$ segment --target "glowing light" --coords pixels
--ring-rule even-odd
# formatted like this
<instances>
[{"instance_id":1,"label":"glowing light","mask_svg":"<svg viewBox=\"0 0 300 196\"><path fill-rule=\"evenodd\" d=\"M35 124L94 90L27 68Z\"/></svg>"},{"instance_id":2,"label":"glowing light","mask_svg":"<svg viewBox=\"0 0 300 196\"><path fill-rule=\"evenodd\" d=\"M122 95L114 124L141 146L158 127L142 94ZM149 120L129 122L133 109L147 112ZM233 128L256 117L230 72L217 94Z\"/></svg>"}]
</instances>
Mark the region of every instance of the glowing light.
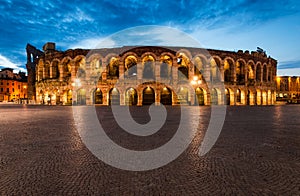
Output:
<instances>
[{"instance_id":1,"label":"glowing light","mask_svg":"<svg viewBox=\"0 0 300 196\"><path fill-rule=\"evenodd\" d=\"M192 86L193 85L197 84L197 82L193 80L191 82Z\"/></svg>"},{"instance_id":2,"label":"glowing light","mask_svg":"<svg viewBox=\"0 0 300 196\"><path fill-rule=\"evenodd\" d=\"M70 84L74 87L75 85L77 87L81 87L81 83L80 79L76 78L74 83Z\"/></svg>"},{"instance_id":3,"label":"glowing light","mask_svg":"<svg viewBox=\"0 0 300 196\"><path fill-rule=\"evenodd\" d=\"M280 82L280 77L277 77L277 82Z\"/></svg>"},{"instance_id":4,"label":"glowing light","mask_svg":"<svg viewBox=\"0 0 300 196\"><path fill-rule=\"evenodd\" d=\"M193 79L195 81L199 80L198 79L198 76L194 76Z\"/></svg>"}]
</instances>

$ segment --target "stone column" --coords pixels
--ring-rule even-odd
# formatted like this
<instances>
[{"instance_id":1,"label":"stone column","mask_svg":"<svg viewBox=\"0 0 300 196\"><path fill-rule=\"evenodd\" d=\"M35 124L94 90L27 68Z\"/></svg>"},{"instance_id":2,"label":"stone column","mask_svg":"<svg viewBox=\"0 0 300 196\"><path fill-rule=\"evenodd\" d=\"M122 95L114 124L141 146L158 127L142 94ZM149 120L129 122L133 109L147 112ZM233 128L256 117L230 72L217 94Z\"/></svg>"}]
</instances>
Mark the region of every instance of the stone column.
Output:
<instances>
[{"instance_id":1,"label":"stone column","mask_svg":"<svg viewBox=\"0 0 300 196\"><path fill-rule=\"evenodd\" d=\"M142 81L143 77L143 67L142 62L138 61L137 64L137 79L140 83Z\"/></svg>"},{"instance_id":2,"label":"stone column","mask_svg":"<svg viewBox=\"0 0 300 196\"><path fill-rule=\"evenodd\" d=\"M160 78L160 62L159 61L155 61L155 80L160 82L161 81Z\"/></svg>"},{"instance_id":3,"label":"stone column","mask_svg":"<svg viewBox=\"0 0 300 196\"><path fill-rule=\"evenodd\" d=\"M155 90L155 105L160 105L160 96L161 94L160 89L157 85L157 88Z\"/></svg>"},{"instance_id":4,"label":"stone column","mask_svg":"<svg viewBox=\"0 0 300 196\"><path fill-rule=\"evenodd\" d=\"M120 91L120 105L125 105L125 92L124 91Z\"/></svg>"},{"instance_id":5,"label":"stone column","mask_svg":"<svg viewBox=\"0 0 300 196\"><path fill-rule=\"evenodd\" d=\"M120 62L119 60L119 77L120 79L124 79L124 74L125 70L124 66L124 62Z\"/></svg>"},{"instance_id":6,"label":"stone column","mask_svg":"<svg viewBox=\"0 0 300 196\"><path fill-rule=\"evenodd\" d=\"M177 59L175 59L177 58L173 59L173 65L171 69L172 69L172 75L173 83L176 84L178 83L178 70Z\"/></svg>"},{"instance_id":7,"label":"stone column","mask_svg":"<svg viewBox=\"0 0 300 196\"><path fill-rule=\"evenodd\" d=\"M108 104L109 93L107 88L103 89L102 96L103 94L103 105L108 105L109 103Z\"/></svg>"},{"instance_id":8,"label":"stone column","mask_svg":"<svg viewBox=\"0 0 300 196\"><path fill-rule=\"evenodd\" d=\"M142 98L143 89L141 88L139 89L137 89L137 94L138 98L137 102L137 106L142 106L142 100L143 96Z\"/></svg>"}]
</instances>

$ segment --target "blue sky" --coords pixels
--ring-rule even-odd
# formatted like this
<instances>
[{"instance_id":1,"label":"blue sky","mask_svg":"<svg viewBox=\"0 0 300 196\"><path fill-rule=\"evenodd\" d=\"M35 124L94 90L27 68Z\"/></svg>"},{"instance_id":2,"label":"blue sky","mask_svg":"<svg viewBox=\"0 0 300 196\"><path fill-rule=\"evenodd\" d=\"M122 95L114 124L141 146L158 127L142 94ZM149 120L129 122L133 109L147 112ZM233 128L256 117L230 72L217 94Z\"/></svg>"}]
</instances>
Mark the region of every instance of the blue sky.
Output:
<instances>
[{"instance_id":1,"label":"blue sky","mask_svg":"<svg viewBox=\"0 0 300 196\"><path fill-rule=\"evenodd\" d=\"M76 1L66 0L62 1L50 0L30 0L24 1L0 0L0 67L11 67L17 70L25 70L26 59L25 46L29 43L41 49L46 42L56 42L57 48L61 50L80 47L85 48L93 48L95 44L112 34L125 29L143 25L157 25L175 28L188 34L200 43L203 47L216 49L236 51L240 49L253 51L258 46L266 50L267 54L278 60L278 75L300 75L300 2L296 0L292 1L281 1L267 0L261 1L251 0L224 1L220 0L214 1L189 0L173 1L142 0L116 1ZM134 38L127 44L134 44Z\"/></svg>"}]
</instances>

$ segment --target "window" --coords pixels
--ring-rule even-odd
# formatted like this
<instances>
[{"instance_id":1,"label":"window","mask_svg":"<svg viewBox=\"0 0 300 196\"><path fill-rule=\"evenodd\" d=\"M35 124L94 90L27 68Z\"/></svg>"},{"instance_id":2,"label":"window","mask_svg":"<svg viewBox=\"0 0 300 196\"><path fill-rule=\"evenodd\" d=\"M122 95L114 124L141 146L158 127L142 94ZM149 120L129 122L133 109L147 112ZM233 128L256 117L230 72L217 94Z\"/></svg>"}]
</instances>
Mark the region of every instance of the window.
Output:
<instances>
[{"instance_id":1,"label":"window","mask_svg":"<svg viewBox=\"0 0 300 196\"><path fill-rule=\"evenodd\" d=\"M12 92L14 92L14 88L12 88Z\"/></svg>"},{"instance_id":2,"label":"window","mask_svg":"<svg viewBox=\"0 0 300 196\"><path fill-rule=\"evenodd\" d=\"M3 88L1 88L1 92L3 92Z\"/></svg>"},{"instance_id":3,"label":"window","mask_svg":"<svg viewBox=\"0 0 300 196\"><path fill-rule=\"evenodd\" d=\"M20 85L18 85L18 89L20 89Z\"/></svg>"},{"instance_id":4,"label":"window","mask_svg":"<svg viewBox=\"0 0 300 196\"><path fill-rule=\"evenodd\" d=\"M7 88L7 93L9 93L9 88Z\"/></svg>"}]
</instances>

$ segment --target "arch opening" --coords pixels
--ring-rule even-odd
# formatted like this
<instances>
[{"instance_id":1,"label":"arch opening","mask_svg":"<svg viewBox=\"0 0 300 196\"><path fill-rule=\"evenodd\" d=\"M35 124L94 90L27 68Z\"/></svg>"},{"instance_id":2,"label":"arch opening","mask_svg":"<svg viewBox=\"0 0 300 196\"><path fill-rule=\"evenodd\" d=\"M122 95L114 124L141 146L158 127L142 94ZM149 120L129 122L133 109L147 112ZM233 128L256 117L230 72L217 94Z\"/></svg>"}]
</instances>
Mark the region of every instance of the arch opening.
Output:
<instances>
[{"instance_id":1,"label":"arch opening","mask_svg":"<svg viewBox=\"0 0 300 196\"><path fill-rule=\"evenodd\" d=\"M150 105L154 103L155 103L155 94L154 90L150 87L146 87L143 91L143 99L142 104L145 105Z\"/></svg>"},{"instance_id":2,"label":"arch opening","mask_svg":"<svg viewBox=\"0 0 300 196\"><path fill-rule=\"evenodd\" d=\"M113 88L109 91L109 105L120 105L120 94L118 90L119 89Z\"/></svg>"},{"instance_id":3,"label":"arch opening","mask_svg":"<svg viewBox=\"0 0 300 196\"><path fill-rule=\"evenodd\" d=\"M125 96L125 104L130 106L133 105L137 105L137 92L134 88L130 87L132 88L127 89Z\"/></svg>"},{"instance_id":4,"label":"arch opening","mask_svg":"<svg viewBox=\"0 0 300 196\"><path fill-rule=\"evenodd\" d=\"M196 88L195 92L196 98L195 103L198 103L198 105L205 105L204 96L204 92L202 88L198 87L199 88Z\"/></svg>"},{"instance_id":5,"label":"arch opening","mask_svg":"<svg viewBox=\"0 0 300 196\"><path fill-rule=\"evenodd\" d=\"M219 104L218 99L218 93L216 88L213 88L211 94L211 105L218 105Z\"/></svg>"},{"instance_id":6,"label":"arch opening","mask_svg":"<svg viewBox=\"0 0 300 196\"><path fill-rule=\"evenodd\" d=\"M172 93L170 89L166 87L165 87L163 88L162 88L161 92L160 103L164 105L172 105Z\"/></svg>"},{"instance_id":7,"label":"arch opening","mask_svg":"<svg viewBox=\"0 0 300 196\"><path fill-rule=\"evenodd\" d=\"M77 105L86 105L86 90L85 89L81 89L77 91Z\"/></svg>"},{"instance_id":8,"label":"arch opening","mask_svg":"<svg viewBox=\"0 0 300 196\"><path fill-rule=\"evenodd\" d=\"M181 105L188 105L189 103L188 97L189 93L188 89L185 87L180 87L179 91L177 97L178 95L178 101L179 101Z\"/></svg>"},{"instance_id":9,"label":"arch opening","mask_svg":"<svg viewBox=\"0 0 300 196\"><path fill-rule=\"evenodd\" d=\"M99 89L101 88L97 88L96 90L95 88L94 95L94 104L103 104L103 95L101 90Z\"/></svg>"}]
</instances>

